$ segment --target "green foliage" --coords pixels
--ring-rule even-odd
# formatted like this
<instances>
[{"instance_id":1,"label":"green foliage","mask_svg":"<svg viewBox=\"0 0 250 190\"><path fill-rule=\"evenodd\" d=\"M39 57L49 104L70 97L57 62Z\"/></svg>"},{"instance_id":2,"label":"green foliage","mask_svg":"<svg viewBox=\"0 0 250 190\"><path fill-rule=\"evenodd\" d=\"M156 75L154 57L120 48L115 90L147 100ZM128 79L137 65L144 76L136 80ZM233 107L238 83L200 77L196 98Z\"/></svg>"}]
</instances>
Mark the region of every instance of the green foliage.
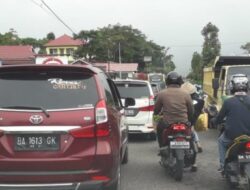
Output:
<instances>
[{"instance_id":1,"label":"green foliage","mask_svg":"<svg viewBox=\"0 0 250 190\"><path fill-rule=\"evenodd\" d=\"M1 34L0 32L0 45L30 45L34 47L35 48L40 48L40 51L42 51L43 47L44 44L47 43L48 40L45 38L41 39L29 38L31 37L25 38L20 38L17 33L14 29L10 29L10 31L4 34Z\"/></svg>"},{"instance_id":2,"label":"green foliage","mask_svg":"<svg viewBox=\"0 0 250 190\"><path fill-rule=\"evenodd\" d=\"M55 38L55 34L52 32L51 32L47 34L47 40L54 40Z\"/></svg>"},{"instance_id":3,"label":"green foliage","mask_svg":"<svg viewBox=\"0 0 250 190\"><path fill-rule=\"evenodd\" d=\"M191 72L188 76L188 78L189 78L195 81L199 81L202 80L202 57L198 52L194 52L193 55L191 63L191 67L192 71Z\"/></svg>"},{"instance_id":4,"label":"green foliage","mask_svg":"<svg viewBox=\"0 0 250 190\"><path fill-rule=\"evenodd\" d=\"M246 44L241 46L241 49L246 50L244 51L248 54L250 54L250 42L246 43Z\"/></svg>"},{"instance_id":5,"label":"green foliage","mask_svg":"<svg viewBox=\"0 0 250 190\"><path fill-rule=\"evenodd\" d=\"M86 41L88 43L76 51L76 57L83 57L87 60L92 61L106 61L119 62L119 45L120 47L121 62L134 62L139 63L139 70L148 69L153 69L159 67L163 68L167 61L172 63L170 63L171 68L175 67L173 61L166 58L173 58L171 57L166 57L166 54L164 53L165 47L160 46L152 41L147 41L146 36L142 32L137 29L132 28L132 26L122 26L119 24L115 25L109 25L106 27L100 28L96 30L84 31L86 30L81 31L78 35L75 35L75 38L79 38ZM145 65L144 60L144 56L152 56L152 67L149 65Z\"/></svg>"},{"instance_id":6,"label":"green foliage","mask_svg":"<svg viewBox=\"0 0 250 190\"><path fill-rule=\"evenodd\" d=\"M10 29L9 32L8 32L4 34L1 34L0 32L0 45L19 45L21 43L20 40L20 39L17 34L15 30L14 29Z\"/></svg>"},{"instance_id":7,"label":"green foliage","mask_svg":"<svg viewBox=\"0 0 250 190\"><path fill-rule=\"evenodd\" d=\"M203 29L202 32L201 32L204 38L204 40L202 52L203 66L210 66L213 62L216 57L216 56L220 55L221 46L218 38L218 34L219 30L216 26L209 22Z\"/></svg>"},{"instance_id":8,"label":"green foliage","mask_svg":"<svg viewBox=\"0 0 250 190\"><path fill-rule=\"evenodd\" d=\"M155 122L159 122L162 117L161 115L153 115L153 121Z\"/></svg>"}]
</instances>

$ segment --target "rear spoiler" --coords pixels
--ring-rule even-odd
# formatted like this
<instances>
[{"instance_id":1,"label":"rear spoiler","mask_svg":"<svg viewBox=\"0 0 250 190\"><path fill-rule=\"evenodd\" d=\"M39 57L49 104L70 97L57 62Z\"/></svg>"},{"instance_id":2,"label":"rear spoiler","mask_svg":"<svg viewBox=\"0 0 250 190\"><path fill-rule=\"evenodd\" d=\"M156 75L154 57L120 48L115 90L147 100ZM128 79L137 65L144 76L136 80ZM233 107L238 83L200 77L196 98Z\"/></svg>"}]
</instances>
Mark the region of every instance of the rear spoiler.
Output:
<instances>
[{"instance_id":1,"label":"rear spoiler","mask_svg":"<svg viewBox=\"0 0 250 190\"><path fill-rule=\"evenodd\" d=\"M81 72L81 71L85 73L94 74L98 73L98 70L92 66L86 65L82 66L84 65L8 65L5 66L1 66L0 69L0 73L3 72L11 72L30 71L58 71L77 72Z\"/></svg>"}]
</instances>

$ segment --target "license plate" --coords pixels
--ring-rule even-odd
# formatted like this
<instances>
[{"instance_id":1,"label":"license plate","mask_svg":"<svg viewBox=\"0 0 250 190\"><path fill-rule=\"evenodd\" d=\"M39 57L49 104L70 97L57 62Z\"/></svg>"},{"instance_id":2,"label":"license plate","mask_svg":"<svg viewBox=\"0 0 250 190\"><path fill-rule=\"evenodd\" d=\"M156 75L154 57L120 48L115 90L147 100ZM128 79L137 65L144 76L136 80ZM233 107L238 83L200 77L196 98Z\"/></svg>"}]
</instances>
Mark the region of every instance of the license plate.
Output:
<instances>
[{"instance_id":1,"label":"license plate","mask_svg":"<svg viewBox=\"0 0 250 190\"><path fill-rule=\"evenodd\" d=\"M125 110L125 115L128 116L133 116L135 113L135 111L133 110Z\"/></svg>"},{"instance_id":2,"label":"license plate","mask_svg":"<svg viewBox=\"0 0 250 190\"><path fill-rule=\"evenodd\" d=\"M23 134L21 135L16 135L14 139L15 139L15 150L18 151L55 151L59 150L59 135L45 135L27 134Z\"/></svg>"},{"instance_id":3,"label":"license plate","mask_svg":"<svg viewBox=\"0 0 250 190\"><path fill-rule=\"evenodd\" d=\"M250 155L238 155L238 161L241 162L250 162Z\"/></svg>"},{"instance_id":4,"label":"license plate","mask_svg":"<svg viewBox=\"0 0 250 190\"><path fill-rule=\"evenodd\" d=\"M190 143L187 141L170 141L170 148L173 149L189 149L190 147Z\"/></svg>"}]
</instances>

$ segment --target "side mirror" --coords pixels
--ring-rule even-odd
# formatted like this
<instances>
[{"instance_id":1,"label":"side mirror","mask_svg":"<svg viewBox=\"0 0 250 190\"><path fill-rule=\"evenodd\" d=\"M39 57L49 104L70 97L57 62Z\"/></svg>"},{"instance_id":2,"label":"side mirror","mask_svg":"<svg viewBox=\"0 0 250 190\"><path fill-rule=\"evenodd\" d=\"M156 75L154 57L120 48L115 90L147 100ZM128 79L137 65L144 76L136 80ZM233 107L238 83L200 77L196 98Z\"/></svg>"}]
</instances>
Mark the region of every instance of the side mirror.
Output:
<instances>
[{"instance_id":1,"label":"side mirror","mask_svg":"<svg viewBox=\"0 0 250 190\"><path fill-rule=\"evenodd\" d=\"M216 90L217 89L219 89L219 79L218 78L214 78L213 80L212 78L212 88Z\"/></svg>"},{"instance_id":2,"label":"side mirror","mask_svg":"<svg viewBox=\"0 0 250 190\"><path fill-rule=\"evenodd\" d=\"M125 98L125 102L124 105L125 103L125 108L129 106L134 106L135 104L135 99L133 98Z\"/></svg>"}]
</instances>

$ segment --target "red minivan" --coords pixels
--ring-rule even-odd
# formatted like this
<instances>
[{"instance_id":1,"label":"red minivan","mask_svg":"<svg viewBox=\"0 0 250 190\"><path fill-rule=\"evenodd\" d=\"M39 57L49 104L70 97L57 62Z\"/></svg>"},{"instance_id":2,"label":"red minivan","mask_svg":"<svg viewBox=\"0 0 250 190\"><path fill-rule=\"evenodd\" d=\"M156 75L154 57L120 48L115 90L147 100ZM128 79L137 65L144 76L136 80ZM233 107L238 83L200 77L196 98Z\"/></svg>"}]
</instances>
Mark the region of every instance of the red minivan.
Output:
<instances>
[{"instance_id":1,"label":"red minivan","mask_svg":"<svg viewBox=\"0 0 250 190\"><path fill-rule=\"evenodd\" d=\"M124 107L121 102L119 93L113 81L101 70L92 66L74 65L25 65L21 66L0 66L0 185L0 189L45 189L61 190L104 189L115 190L119 188L120 176L120 164L128 161L127 135L128 131L124 121ZM133 99L129 98L125 101L126 106L135 104Z\"/></svg>"}]
</instances>

